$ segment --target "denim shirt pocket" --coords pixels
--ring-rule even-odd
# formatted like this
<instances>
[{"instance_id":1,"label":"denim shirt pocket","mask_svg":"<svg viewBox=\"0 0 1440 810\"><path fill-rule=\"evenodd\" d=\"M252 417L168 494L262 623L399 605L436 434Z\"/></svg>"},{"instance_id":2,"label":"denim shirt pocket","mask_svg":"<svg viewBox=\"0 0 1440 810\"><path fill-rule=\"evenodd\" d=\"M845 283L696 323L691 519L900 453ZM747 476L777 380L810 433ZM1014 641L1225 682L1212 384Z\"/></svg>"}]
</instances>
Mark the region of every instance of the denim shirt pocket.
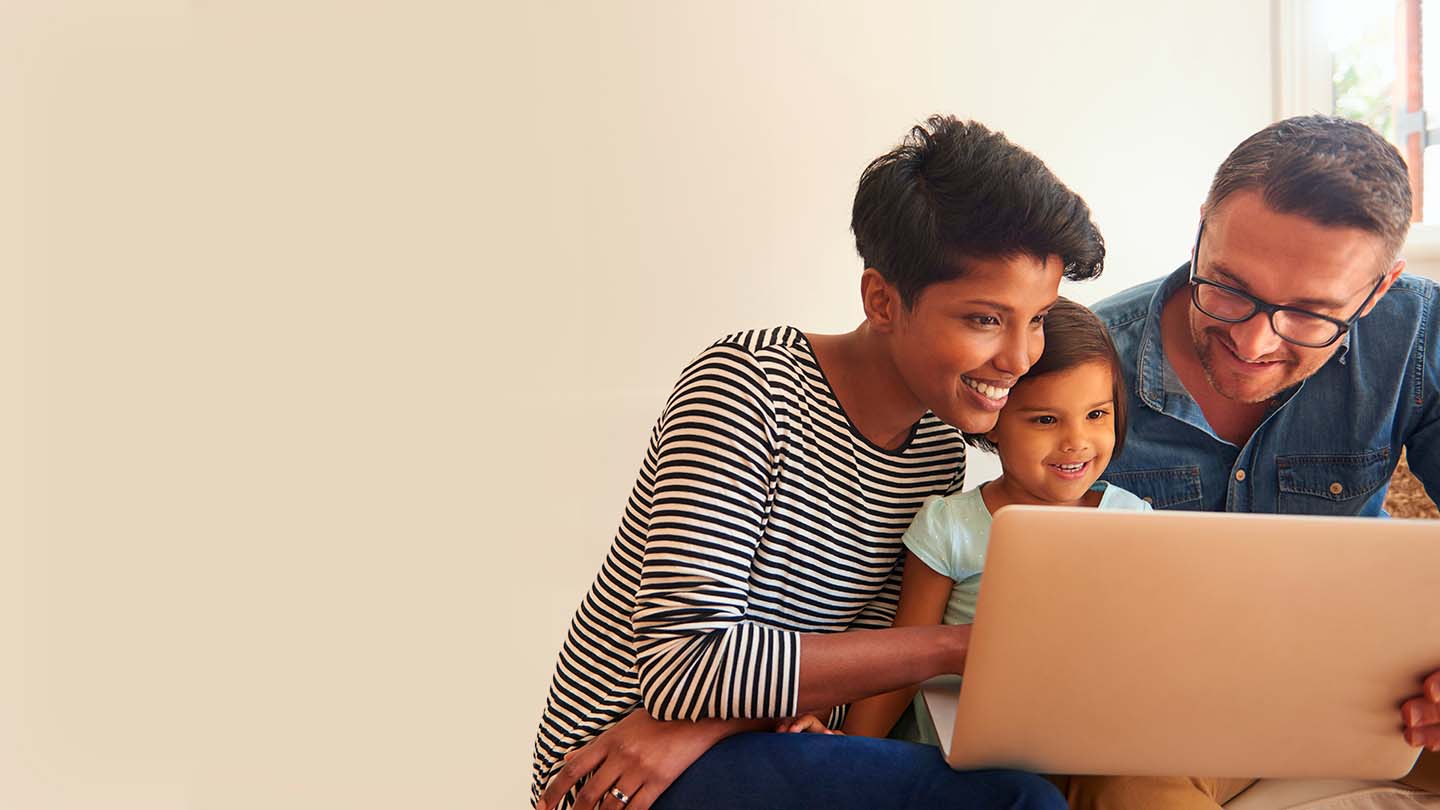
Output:
<instances>
[{"instance_id":1,"label":"denim shirt pocket","mask_svg":"<svg viewBox=\"0 0 1440 810\"><path fill-rule=\"evenodd\" d=\"M1389 480L1392 470L1389 447L1364 452L1347 454L1297 454L1277 457L1278 479L1278 512L1288 514L1356 515L1372 494Z\"/></svg>"},{"instance_id":2,"label":"denim shirt pocket","mask_svg":"<svg viewBox=\"0 0 1440 810\"><path fill-rule=\"evenodd\" d=\"M1156 509L1189 510L1199 510L1203 508L1200 467L1196 466L1177 467L1143 470L1132 470L1102 474L1101 479L1136 495Z\"/></svg>"}]
</instances>

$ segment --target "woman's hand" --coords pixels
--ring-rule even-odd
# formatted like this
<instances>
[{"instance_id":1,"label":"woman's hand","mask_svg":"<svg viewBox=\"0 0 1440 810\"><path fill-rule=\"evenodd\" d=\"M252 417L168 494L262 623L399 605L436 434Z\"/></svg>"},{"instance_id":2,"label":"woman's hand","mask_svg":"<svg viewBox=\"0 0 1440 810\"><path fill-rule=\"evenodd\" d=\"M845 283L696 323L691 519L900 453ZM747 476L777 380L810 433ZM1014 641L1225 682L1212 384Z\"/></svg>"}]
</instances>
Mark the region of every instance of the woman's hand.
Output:
<instances>
[{"instance_id":1,"label":"woman's hand","mask_svg":"<svg viewBox=\"0 0 1440 810\"><path fill-rule=\"evenodd\" d=\"M768 728L771 721L657 721L642 707L638 707L627 716L585 745L566 755L564 764L545 789L536 808L542 810L555 807L571 788L589 774L575 804L576 810L646 810L695 761L717 742L733 733Z\"/></svg>"},{"instance_id":2,"label":"woman's hand","mask_svg":"<svg viewBox=\"0 0 1440 810\"><path fill-rule=\"evenodd\" d=\"M822 721L812 714L808 714L787 719L780 722L774 730L778 733L814 733L834 735L844 735L841 731L831 729Z\"/></svg>"}]
</instances>

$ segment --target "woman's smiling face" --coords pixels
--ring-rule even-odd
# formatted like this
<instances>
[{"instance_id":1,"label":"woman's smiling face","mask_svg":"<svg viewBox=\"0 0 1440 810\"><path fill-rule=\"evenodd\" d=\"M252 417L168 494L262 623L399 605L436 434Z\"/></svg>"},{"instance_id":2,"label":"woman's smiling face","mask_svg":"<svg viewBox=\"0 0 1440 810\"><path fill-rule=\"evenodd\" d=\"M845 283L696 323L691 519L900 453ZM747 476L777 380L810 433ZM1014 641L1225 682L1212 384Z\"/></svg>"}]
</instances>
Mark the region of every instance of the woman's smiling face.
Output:
<instances>
[{"instance_id":1,"label":"woman's smiling face","mask_svg":"<svg viewBox=\"0 0 1440 810\"><path fill-rule=\"evenodd\" d=\"M1059 257L1039 258L1025 255L967 261L964 277L924 287L912 306L901 311L891 337L892 356L896 369L914 397L941 420L968 433L985 433L992 429L1016 382L1040 356L1044 348L1043 316L1056 299L1062 269Z\"/></svg>"}]
</instances>

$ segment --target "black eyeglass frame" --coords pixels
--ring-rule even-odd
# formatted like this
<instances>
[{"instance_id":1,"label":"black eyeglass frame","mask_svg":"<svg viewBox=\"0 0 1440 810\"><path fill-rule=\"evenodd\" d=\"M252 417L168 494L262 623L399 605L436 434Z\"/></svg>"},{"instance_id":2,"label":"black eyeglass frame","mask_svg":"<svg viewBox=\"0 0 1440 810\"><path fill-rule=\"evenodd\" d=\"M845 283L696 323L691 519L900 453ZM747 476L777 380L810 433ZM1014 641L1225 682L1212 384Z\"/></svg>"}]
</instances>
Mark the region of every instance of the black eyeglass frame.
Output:
<instances>
[{"instance_id":1,"label":"black eyeglass frame","mask_svg":"<svg viewBox=\"0 0 1440 810\"><path fill-rule=\"evenodd\" d=\"M1387 274L1382 274L1360 306L1349 319L1342 320L1301 308L1271 304L1233 287L1208 279L1197 277L1200 242L1204 231L1203 220L1198 231L1192 255L1189 278L1192 302L1199 311L1212 319L1233 324L1246 322L1262 312L1266 313L1271 330L1284 341L1307 348L1324 348L1332 345L1350 330L1369 304L1385 280ZM1274 319L1275 313L1283 311L1292 312L1329 322L1337 327L1336 334L1326 341L1319 343L1304 342L1287 337L1277 329ZM1199 288L1207 284L1251 303L1252 309L1245 317L1236 318L1220 317L1206 310L1199 302Z\"/></svg>"}]
</instances>

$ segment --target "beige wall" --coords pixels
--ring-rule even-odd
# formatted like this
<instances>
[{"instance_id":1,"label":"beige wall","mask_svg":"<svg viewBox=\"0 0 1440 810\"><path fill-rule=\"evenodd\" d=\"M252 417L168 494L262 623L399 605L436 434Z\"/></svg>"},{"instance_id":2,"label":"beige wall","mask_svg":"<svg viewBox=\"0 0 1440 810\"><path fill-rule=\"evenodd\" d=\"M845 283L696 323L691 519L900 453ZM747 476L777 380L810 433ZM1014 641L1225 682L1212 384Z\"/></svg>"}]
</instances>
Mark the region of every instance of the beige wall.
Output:
<instances>
[{"instance_id":1,"label":"beige wall","mask_svg":"<svg viewBox=\"0 0 1440 810\"><path fill-rule=\"evenodd\" d=\"M732 329L785 322L820 331L856 324L858 264L846 226L859 170L933 110L982 119L1035 150L1091 202L1112 249L1106 278L1072 292L1087 302L1182 262L1210 170L1236 141L1269 120L1269 11L1265 2L875 2L363 3L316 0L13 0L0 5L0 512L0 807L47 809L517 807L525 800L531 738L564 624L603 555L654 417L677 370L702 344Z\"/></svg>"}]
</instances>

